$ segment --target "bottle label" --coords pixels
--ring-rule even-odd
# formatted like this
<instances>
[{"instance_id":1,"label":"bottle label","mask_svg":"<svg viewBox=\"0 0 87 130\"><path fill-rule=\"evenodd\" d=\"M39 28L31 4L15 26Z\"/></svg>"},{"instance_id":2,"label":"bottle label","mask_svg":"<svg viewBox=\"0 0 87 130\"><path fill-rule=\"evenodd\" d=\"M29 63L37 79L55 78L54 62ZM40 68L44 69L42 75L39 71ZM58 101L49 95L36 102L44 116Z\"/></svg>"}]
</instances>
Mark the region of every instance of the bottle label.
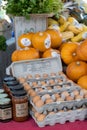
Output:
<instances>
[{"instance_id":1,"label":"bottle label","mask_svg":"<svg viewBox=\"0 0 87 130\"><path fill-rule=\"evenodd\" d=\"M23 38L21 41L22 44L26 47L31 45L31 41L27 38Z\"/></svg>"},{"instance_id":2,"label":"bottle label","mask_svg":"<svg viewBox=\"0 0 87 130\"><path fill-rule=\"evenodd\" d=\"M11 119L12 117L12 108L7 108L5 109L0 109L0 119L2 120Z\"/></svg>"},{"instance_id":3,"label":"bottle label","mask_svg":"<svg viewBox=\"0 0 87 130\"><path fill-rule=\"evenodd\" d=\"M28 116L28 102L24 103L18 104L16 104L16 117L23 117Z\"/></svg>"}]
</instances>

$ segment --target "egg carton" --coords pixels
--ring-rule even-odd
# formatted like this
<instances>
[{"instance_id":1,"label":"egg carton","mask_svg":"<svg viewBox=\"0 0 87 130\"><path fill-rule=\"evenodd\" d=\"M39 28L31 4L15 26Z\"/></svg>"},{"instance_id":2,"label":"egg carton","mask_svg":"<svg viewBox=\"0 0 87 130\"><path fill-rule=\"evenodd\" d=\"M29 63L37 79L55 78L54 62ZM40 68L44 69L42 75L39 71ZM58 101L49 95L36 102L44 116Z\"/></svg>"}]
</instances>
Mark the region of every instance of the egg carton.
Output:
<instances>
[{"instance_id":1,"label":"egg carton","mask_svg":"<svg viewBox=\"0 0 87 130\"><path fill-rule=\"evenodd\" d=\"M87 105L87 98L82 98L84 99L77 99L70 101L65 101L67 100L63 101L56 101L42 105L41 107L37 107L30 98L29 100L30 104L34 107L37 112L42 113L44 111L48 111L46 110L51 111L55 108L58 108L56 109L61 110L65 107L69 108L67 109L72 109L74 107L81 107L83 105ZM54 97L54 96L52 98L56 99Z\"/></svg>"},{"instance_id":2,"label":"egg carton","mask_svg":"<svg viewBox=\"0 0 87 130\"><path fill-rule=\"evenodd\" d=\"M53 126L54 125L57 123L61 124L65 124L67 122L65 121L74 122L77 120L83 121L84 120L87 118L87 108L81 108L79 109L67 111L64 111L53 114L48 114L43 121L37 121L37 120L34 116L34 112L30 111L30 114L36 123L39 127L45 127L47 125Z\"/></svg>"},{"instance_id":3,"label":"egg carton","mask_svg":"<svg viewBox=\"0 0 87 130\"><path fill-rule=\"evenodd\" d=\"M41 95L41 94L52 93L52 94L56 92L70 91L77 90L81 90L80 86L73 83L74 82L68 81L61 84L58 84L58 83L54 85L48 85L50 84L39 86L41 85L36 85L38 86L34 87L30 85L32 89L36 92Z\"/></svg>"},{"instance_id":4,"label":"egg carton","mask_svg":"<svg viewBox=\"0 0 87 130\"><path fill-rule=\"evenodd\" d=\"M58 57L50 58L43 58L31 60L26 60L14 62L11 64L9 69L11 70L11 74L15 77L17 78L20 77L25 77L25 79L28 75L32 75L33 77L37 74L41 75L41 76L45 73L49 75L52 73L55 73L62 72L62 65L61 61L60 54L58 54Z\"/></svg>"}]
</instances>

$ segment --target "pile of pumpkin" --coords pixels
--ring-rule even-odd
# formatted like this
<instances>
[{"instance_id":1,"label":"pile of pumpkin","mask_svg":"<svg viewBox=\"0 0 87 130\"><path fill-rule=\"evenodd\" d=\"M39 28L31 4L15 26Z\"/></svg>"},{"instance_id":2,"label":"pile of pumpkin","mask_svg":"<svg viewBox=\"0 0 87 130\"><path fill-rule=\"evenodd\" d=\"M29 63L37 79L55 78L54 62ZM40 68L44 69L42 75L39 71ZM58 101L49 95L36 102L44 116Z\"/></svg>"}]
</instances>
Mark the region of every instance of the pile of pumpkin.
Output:
<instances>
[{"instance_id":1,"label":"pile of pumpkin","mask_svg":"<svg viewBox=\"0 0 87 130\"><path fill-rule=\"evenodd\" d=\"M87 89L87 62L86 64L87 60L87 39L83 40L85 41L81 41L83 42L79 44L80 43L75 42L71 42L63 43L60 48L61 58L66 65L66 74L68 77L68 78L72 80L78 84L82 87L86 89Z\"/></svg>"},{"instance_id":2,"label":"pile of pumpkin","mask_svg":"<svg viewBox=\"0 0 87 130\"><path fill-rule=\"evenodd\" d=\"M60 53L57 48L62 44L62 36L60 32L61 31L59 31L52 29L48 29L42 32L35 32L37 33L30 32L26 34L23 34L18 37L18 47L19 45L20 49L16 50L12 53L12 58L11 56L12 62L16 61L25 60L29 60L33 59L42 58L53 57L58 56L59 52Z\"/></svg>"}]
</instances>

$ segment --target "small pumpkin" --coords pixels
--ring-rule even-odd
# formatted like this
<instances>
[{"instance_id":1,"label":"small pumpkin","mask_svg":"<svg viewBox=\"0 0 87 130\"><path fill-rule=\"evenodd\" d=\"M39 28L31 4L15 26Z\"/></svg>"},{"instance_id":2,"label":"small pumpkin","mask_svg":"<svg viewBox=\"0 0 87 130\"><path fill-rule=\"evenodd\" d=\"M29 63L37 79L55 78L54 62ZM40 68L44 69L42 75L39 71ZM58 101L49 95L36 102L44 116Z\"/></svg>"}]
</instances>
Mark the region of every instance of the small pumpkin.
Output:
<instances>
[{"instance_id":1,"label":"small pumpkin","mask_svg":"<svg viewBox=\"0 0 87 130\"><path fill-rule=\"evenodd\" d=\"M23 34L18 37L18 46L21 48L29 47L33 45L32 44L31 39L34 33L32 32L24 34Z\"/></svg>"},{"instance_id":2,"label":"small pumpkin","mask_svg":"<svg viewBox=\"0 0 87 130\"><path fill-rule=\"evenodd\" d=\"M61 52L55 49L50 48L50 49L47 50L43 53L42 58L57 57L58 57L60 53Z\"/></svg>"},{"instance_id":3,"label":"small pumpkin","mask_svg":"<svg viewBox=\"0 0 87 130\"><path fill-rule=\"evenodd\" d=\"M80 59L84 61L87 61L87 39L85 40L81 43L77 49L77 54Z\"/></svg>"},{"instance_id":4,"label":"small pumpkin","mask_svg":"<svg viewBox=\"0 0 87 130\"><path fill-rule=\"evenodd\" d=\"M45 51L51 47L51 40L50 35L46 32L39 32L35 33L32 37L32 43L33 47L39 50L40 52L44 52Z\"/></svg>"},{"instance_id":5,"label":"small pumpkin","mask_svg":"<svg viewBox=\"0 0 87 130\"><path fill-rule=\"evenodd\" d=\"M61 51L61 57L64 63L68 65L69 64L74 61L75 61L79 60L78 56L76 52L76 50L78 46L78 44L77 43L67 42L66 44L65 42L63 46L62 44Z\"/></svg>"},{"instance_id":6,"label":"small pumpkin","mask_svg":"<svg viewBox=\"0 0 87 130\"><path fill-rule=\"evenodd\" d=\"M26 49L19 50L15 50L12 54L11 58L12 62L17 61L23 60L27 60L36 59L40 57L39 54L39 52L34 48L24 48Z\"/></svg>"},{"instance_id":7,"label":"small pumpkin","mask_svg":"<svg viewBox=\"0 0 87 130\"><path fill-rule=\"evenodd\" d=\"M87 64L85 62L81 61L76 61L71 63L67 66L66 70L66 74L68 77L70 79L76 82L80 77L86 75L87 73Z\"/></svg>"},{"instance_id":8,"label":"small pumpkin","mask_svg":"<svg viewBox=\"0 0 87 130\"><path fill-rule=\"evenodd\" d=\"M62 41L62 34L60 33L61 32L53 29L47 29L46 32L50 35L51 39L51 47L55 49L59 47L61 45Z\"/></svg>"},{"instance_id":9,"label":"small pumpkin","mask_svg":"<svg viewBox=\"0 0 87 130\"><path fill-rule=\"evenodd\" d=\"M77 82L78 85L80 85L80 87L84 88L82 89L87 89L87 75L83 75L85 76L80 77Z\"/></svg>"}]
</instances>

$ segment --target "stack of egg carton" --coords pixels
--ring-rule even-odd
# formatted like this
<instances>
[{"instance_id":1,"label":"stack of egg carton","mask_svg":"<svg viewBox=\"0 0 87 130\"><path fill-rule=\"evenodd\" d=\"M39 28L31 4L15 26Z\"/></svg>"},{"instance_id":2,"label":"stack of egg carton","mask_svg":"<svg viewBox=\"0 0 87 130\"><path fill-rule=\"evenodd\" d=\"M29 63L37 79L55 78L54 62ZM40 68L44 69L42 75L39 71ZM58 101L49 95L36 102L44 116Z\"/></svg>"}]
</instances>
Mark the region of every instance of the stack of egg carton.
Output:
<instances>
[{"instance_id":1,"label":"stack of egg carton","mask_svg":"<svg viewBox=\"0 0 87 130\"><path fill-rule=\"evenodd\" d=\"M62 66L60 58L60 54L59 57L42 59L27 61L23 61L12 63L11 68L12 66L11 71L14 77L15 76L19 81L19 82L23 84L24 88L26 91L29 98L29 112L39 127L43 127L46 125L53 125L57 123L59 123L63 124L67 121L73 122L76 120L84 120L87 116L87 91L83 89L82 89L76 84L72 81L68 79L64 73L62 71Z\"/></svg>"},{"instance_id":2,"label":"stack of egg carton","mask_svg":"<svg viewBox=\"0 0 87 130\"><path fill-rule=\"evenodd\" d=\"M76 84L72 81L67 78L63 72L58 72L60 73L52 73L49 75L45 73L43 75L37 74L35 76L29 75L27 77L27 83L24 83L24 88L27 92L29 97L29 101L31 105L30 110L29 110L31 115L39 127L43 127L46 125L53 125L57 123L63 124L67 121L73 122L76 120L83 120L86 118L87 114L87 91L82 89Z\"/></svg>"}]
</instances>

